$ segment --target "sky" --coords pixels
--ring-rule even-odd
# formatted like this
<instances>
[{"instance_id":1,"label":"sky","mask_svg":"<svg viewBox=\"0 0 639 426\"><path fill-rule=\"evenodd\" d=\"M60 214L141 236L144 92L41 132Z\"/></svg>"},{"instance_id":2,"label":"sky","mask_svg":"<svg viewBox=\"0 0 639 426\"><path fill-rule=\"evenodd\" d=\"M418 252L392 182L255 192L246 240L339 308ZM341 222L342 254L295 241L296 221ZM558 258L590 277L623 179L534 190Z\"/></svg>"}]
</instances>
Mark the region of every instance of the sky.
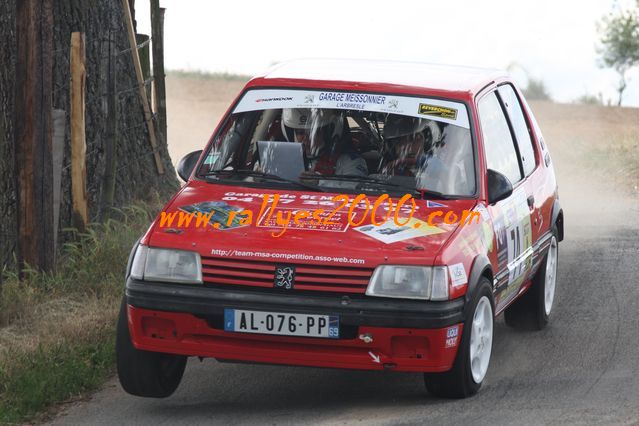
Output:
<instances>
[{"instance_id":1,"label":"sky","mask_svg":"<svg viewBox=\"0 0 639 426\"><path fill-rule=\"evenodd\" d=\"M617 7L633 7L635 0L474 0L419 1L397 0L349 0L297 1L284 0L250 1L161 0L161 6L165 8L165 68L169 70L190 70L237 73L252 75L262 72L275 63L293 58L360 58L401 60L507 69L524 88L529 76L544 81L553 99L562 102L570 102L585 94L601 95L616 104L618 77L613 70L599 68L596 49L599 37L596 22ZM639 107L639 66L628 73L629 83L622 105ZM135 0L138 32L150 33L148 0Z\"/></svg>"}]
</instances>

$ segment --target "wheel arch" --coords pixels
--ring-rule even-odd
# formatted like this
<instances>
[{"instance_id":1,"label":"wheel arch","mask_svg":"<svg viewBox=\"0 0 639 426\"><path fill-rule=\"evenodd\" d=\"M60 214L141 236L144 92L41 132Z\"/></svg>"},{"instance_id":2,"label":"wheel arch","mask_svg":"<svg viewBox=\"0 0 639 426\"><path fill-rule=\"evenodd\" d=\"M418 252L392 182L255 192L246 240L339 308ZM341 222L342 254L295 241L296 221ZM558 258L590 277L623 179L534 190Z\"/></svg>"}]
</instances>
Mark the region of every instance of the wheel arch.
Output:
<instances>
[{"instance_id":1,"label":"wheel arch","mask_svg":"<svg viewBox=\"0 0 639 426\"><path fill-rule=\"evenodd\" d=\"M142 237L140 237L135 243L132 247L132 248L129 255L125 274L125 282L128 277L129 277L132 265L133 259Z\"/></svg>"},{"instance_id":2,"label":"wheel arch","mask_svg":"<svg viewBox=\"0 0 639 426\"><path fill-rule=\"evenodd\" d=\"M489 280L492 290L494 290L493 285L493 279L494 277L492 267L489 259L486 254L480 254L475 257L470 272L467 291L466 290L465 301L466 305L470 304L470 303L478 289L479 280L484 277ZM493 294L493 300L490 301L493 303L493 311L494 309L494 291Z\"/></svg>"},{"instance_id":3,"label":"wheel arch","mask_svg":"<svg viewBox=\"0 0 639 426\"><path fill-rule=\"evenodd\" d=\"M555 200L552 208L551 225L556 223L558 234L558 241L562 241L564 238L564 218L563 211L560 204L558 200Z\"/></svg>"}]
</instances>

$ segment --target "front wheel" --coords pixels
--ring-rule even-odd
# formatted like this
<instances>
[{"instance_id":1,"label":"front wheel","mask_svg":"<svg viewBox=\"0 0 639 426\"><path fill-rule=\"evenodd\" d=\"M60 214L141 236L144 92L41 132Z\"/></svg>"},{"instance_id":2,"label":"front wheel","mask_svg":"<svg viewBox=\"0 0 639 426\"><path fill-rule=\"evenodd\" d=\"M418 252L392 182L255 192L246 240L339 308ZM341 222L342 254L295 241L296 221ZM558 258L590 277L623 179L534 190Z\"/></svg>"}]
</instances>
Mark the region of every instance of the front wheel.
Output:
<instances>
[{"instance_id":1,"label":"front wheel","mask_svg":"<svg viewBox=\"0 0 639 426\"><path fill-rule=\"evenodd\" d=\"M122 300L117 326L116 347L116 362L119 381L125 391L130 394L143 397L162 398L168 397L176 390L180 383L185 369L187 357L178 355L169 354L139 350L132 345L128 324L126 299Z\"/></svg>"},{"instance_id":2,"label":"front wheel","mask_svg":"<svg viewBox=\"0 0 639 426\"><path fill-rule=\"evenodd\" d=\"M494 322L494 305L490 281L483 276L478 284L478 289L471 304L464 324L461 342L452 369L443 373L426 373L424 377L427 390L435 396L450 398L464 398L475 394L481 387L489 366L492 349Z\"/></svg>"}]
</instances>

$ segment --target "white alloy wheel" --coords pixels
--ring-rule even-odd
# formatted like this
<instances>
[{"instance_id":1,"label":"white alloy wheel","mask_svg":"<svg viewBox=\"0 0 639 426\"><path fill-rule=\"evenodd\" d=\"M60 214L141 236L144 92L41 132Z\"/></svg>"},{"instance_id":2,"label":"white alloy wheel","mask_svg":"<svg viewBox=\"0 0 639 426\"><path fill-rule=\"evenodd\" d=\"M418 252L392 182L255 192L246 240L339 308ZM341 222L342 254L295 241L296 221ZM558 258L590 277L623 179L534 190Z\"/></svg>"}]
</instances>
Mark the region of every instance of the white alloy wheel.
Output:
<instances>
[{"instance_id":1,"label":"white alloy wheel","mask_svg":"<svg viewBox=\"0 0 639 426\"><path fill-rule=\"evenodd\" d=\"M550 313L554 299L556 285L558 250L556 237L553 234L547 256L545 274L544 307L547 317Z\"/></svg>"},{"instance_id":2,"label":"white alloy wheel","mask_svg":"<svg viewBox=\"0 0 639 426\"><path fill-rule=\"evenodd\" d=\"M470 364L472 376L475 383L481 383L487 371L491 354L493 334L493 322L494 318L491 304L487 296L482 296L476 307L471 326L470 345Z\"/></svg>"}]
</instances>

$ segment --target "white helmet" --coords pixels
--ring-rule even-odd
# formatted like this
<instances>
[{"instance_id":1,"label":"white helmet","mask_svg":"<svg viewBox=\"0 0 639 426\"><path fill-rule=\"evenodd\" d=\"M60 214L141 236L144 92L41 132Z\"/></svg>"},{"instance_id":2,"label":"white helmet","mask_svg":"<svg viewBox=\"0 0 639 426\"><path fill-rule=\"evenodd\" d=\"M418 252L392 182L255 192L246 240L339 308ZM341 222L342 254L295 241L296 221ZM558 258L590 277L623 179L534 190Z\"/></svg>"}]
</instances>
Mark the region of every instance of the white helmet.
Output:
<instances>
[{"instance_id":1,"label":"white helmet","mask_svg":"<svg viewBox=\"0 0 639 426\"><path fill-rule=\"evenodd\" d=\"M296 108L298 109L284 108L282 114L282 120L283 124L294 129L309 129L322 127L334 123L337 116L334 110L310 108Z\"/></svg>"},{"instance_id":2,"label":"white helmet","mask_svg":"<svg viewBox=\"0 0 639 426\"><path fill-rule=\"evenodd\" d=\"M329 138L328 142L332 142L336 139L341 138L343 129L343 116L334 110L313 108L298 108L296 109L284 108L282 112L282 131L289 142L295 140L289 129L298 130L309 130L312 138L324 127L333 125L329 135L323 135Z\"/></svg>"}]
</instances>

